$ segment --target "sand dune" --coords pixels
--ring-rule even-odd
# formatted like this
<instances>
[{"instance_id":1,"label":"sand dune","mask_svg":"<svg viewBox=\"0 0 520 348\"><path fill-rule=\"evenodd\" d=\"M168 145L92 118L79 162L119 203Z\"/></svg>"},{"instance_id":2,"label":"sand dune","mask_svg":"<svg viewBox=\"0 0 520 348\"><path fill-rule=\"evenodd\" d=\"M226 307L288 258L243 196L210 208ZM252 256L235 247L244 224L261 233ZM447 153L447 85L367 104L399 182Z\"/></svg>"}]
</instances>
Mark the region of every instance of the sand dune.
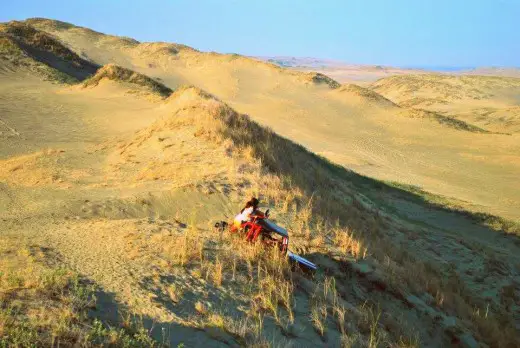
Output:
<instances>
[{"instance_id":1,"label":"sand dune","mask_svg":"<svg viewBox=\"0 0 520 348\"><path fill-rule=\"evenodd\" d=\"M340 61L331 60L306 57L278 57L255 57L258 59L270 62L277 65L299 71L315 71L327 75L341 83L350 83L359 84L365 86L382 78L397 75L417 74L428 73L428 71L419 69L411 69L377 65L350 64Z\"/></svg>"},{"instance_id":2,"label":"sand dune","mask_svg":"<svg viewBox=\"0 0 520 348\"><path fill-rule=\"evenodd\" d=\"M171 89L156 81L142 74L137 73L128 69L112 64L108 64L98 70L97 71L94 76L83 82L83 87L85 88L97 86L102 80L108 80L120 83L127 83L133 85L133 86L150 92L162 97L166 98L172 93Z\"/></svg>"},{"instance_id":3,"label":"sand dune","mask_svg":"<svg viewBox=\"0 0 520 348\"><path fill-rule=\"evenodd\" d=\"M483 128L489 127L492 131L507 133L516 132L516 125L517 115L514 110L518 105L518 96L520 92L520 80L516 78L488 76L408 75L410 76L392 77L375 82L370 88L382 94L404 107L419 108L425 109L456 118Z\"/></svg>"},{"instance_id":4,"label":"sand dune","mask_svg":"<svg viewBox=\"0 0 520 348\"><path fill-rule=\"evenodd\" d=\"M467 174L465 169L473 166L467 152L494 158L488 147L491 142L498 153L510 153L513 157L518 150L515 136L489 137L485 122L475 122L473 118L458 117L461 110L467 111L468 102L473 107L504 105L510 107L518 86L518 80L509 78L440 76L434 75L411 75L391 77L375 83L371 89L404 108L417 108L435 112L438 116L414 110L407 112L390 113L368 107L360 109L358 97L339 100L330 87L336 87L335 82L315 83L314 76L321 82L321 76L284 69L274 65L239 56L199 52L180 45L137 43L127 39L107 36L77 27L56 29L45 20L31 20L31 24L42 30L47 30L100 64L111 62L147 75L173 89L183 85L193 85L213 93L239 111L247 114L263 124L319 153L327 153L333 160L346 159L341 164L376 178L413 184L435 193L471 202L473 207L516 219L519 206L497 205L503 194L509 195L507 201L520 201L514 183L506 181L497 165L482 166L482 160L478 163L479 173L474 180L475 174ZM519 170L517 161L507 161L504 172L515 173ZM439 138L440 133L444 140L438 151L425 150ZM511 133L506 127L493 127L494 132ZM463 151L459 151L459 144L468 144ZM475 135L463 134L468 129L474 131ZM440 175L444 185L437 185ZM458 131L445 131L446 126Z\"/></svg>"},{"instance_id":5,"label":"sand dune","mask_svg":"<svg viewBox=\"0 0 520 348\"><path fill-rule=\"evenodd\" d=\"M19 310L4 327L10 332L25 332L43 347L58 339L63 346L93 339L102 344L149 346L152 338L176 346L262 345L367 346L375 340L381 345L444 346L514 346L518 340L519 309L517 305L519 272L518 225L502 217L518 219L520 192L516 183L520 167L518 135L493 134L485 126L515 128L514 121L492 109L493 123L451 114L444 108L495 104L515 115L518 81L507 78L417 76L383 79L368 88L340 84L326 75L293 71L245 57L200 52L180 44L142 43L47 19L33 19L24 24L5 24L0 62L0 215L2 266L9 276L0 275L0 295L8 307L16 302ZM321 270L312 276L290 268L283 258L213 229L214 221L231 218L251 195L259 196L277 223L289 229L292 250L315 262ZM44 273L57 267L78 274L76 281L66 273ZM92 284L98 300L95 306L86 300ZM44 302L49 309L46 319L36 304ZM33 46L46 54L28 54ZM48 80L59 73L71 78Z\"/></svg>"},{"instance_id":6,"label":"sand dune","mask_svg":"<svg viewBox=\"0 0 520 348\"><path fill-rule=\"evenodd\" d=\"M394 108L398 106L392 102L381 95L369 89L361 87L357 85L353 84L346 84L341 86L338 90L338 95L343 98L349 102L354 103L358 102L362 104L368 104L385 108Z\"/></svg>"},{"instance_id":7,"label":"sand dune","mask_svg":"<svg viewBox=\"0 0 520 348\"><path fill-rule=\"evenodd\" d=\"M40 31L25 23L13 21L2 25L0 29L3 50L13 58L15 64L23 63L30 66L36 66L42 68L50 67L59 72L67 74L66 76L81 80L93 74L98 69L96 65L80 57L54 37L44 32Z\"/></svg>"}]
</instances>

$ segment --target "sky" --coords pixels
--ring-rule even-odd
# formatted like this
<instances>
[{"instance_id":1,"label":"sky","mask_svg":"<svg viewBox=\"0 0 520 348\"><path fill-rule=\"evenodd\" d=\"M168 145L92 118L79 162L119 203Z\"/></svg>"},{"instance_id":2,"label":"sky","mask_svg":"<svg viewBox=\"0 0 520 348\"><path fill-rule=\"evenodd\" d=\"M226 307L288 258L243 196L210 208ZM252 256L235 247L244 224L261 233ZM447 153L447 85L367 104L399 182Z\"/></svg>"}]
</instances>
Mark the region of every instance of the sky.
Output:
<instances>
[{"instance_id":1,"label":"sky","mask_svg":"<svg viewBox=\"0 0 520 348\"><path fill-rule=\"evenodd\" d=\"M131 37L141 41L165 41L185 44L200 50L256 56L295 56L340 60L351 63L388 65L406 67L460 67L497 66L520 67L520 0L276 0L125 0L71 0L67 1L45 0L0 0L0 22L37 17L57 19L106 33Z\"/></svg>"}]
</instances>

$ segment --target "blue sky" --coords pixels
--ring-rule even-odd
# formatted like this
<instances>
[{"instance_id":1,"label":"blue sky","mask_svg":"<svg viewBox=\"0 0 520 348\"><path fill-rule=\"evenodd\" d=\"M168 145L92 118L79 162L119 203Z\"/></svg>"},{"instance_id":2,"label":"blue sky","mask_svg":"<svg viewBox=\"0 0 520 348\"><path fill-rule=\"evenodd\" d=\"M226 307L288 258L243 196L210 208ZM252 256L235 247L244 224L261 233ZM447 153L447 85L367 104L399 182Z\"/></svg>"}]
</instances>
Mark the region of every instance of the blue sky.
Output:
<instances>
[{"instance_id":1,"label":"blue sky","mask_svg":"<svg viewBox=\"0 0 520 348\"><path fill-rule=\"evenodd\" d=\"M202 50L251 55L276 55L313 57L343 60L347 62L401 66L452 67L491 66L520 66L520 0L277 0L168 0L127 1L111 0L72 0L66 1L44 0L2 0L0 7L0 21L38 17L58 19L106 33L129 36L141 41L164 41L182 43Z\"/></svg>"}]
</instances>

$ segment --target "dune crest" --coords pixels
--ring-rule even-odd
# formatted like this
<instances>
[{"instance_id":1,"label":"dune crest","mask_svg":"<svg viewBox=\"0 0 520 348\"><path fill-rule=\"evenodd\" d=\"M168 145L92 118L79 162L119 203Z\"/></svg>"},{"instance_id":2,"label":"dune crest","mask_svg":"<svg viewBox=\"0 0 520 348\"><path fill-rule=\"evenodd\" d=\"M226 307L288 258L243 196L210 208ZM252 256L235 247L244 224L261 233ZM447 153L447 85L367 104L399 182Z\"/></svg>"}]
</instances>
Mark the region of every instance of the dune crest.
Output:
<instances>
[{"instance_id":1,"label":"dune crest","mask_svg":"<svg viewBox=\"0 0 520 348\"><path fill-rule=\"evenodd\" d=\"M99 69L96 74L82 83L83 88L95 87L104 79L120 83L128 83L139 87L161 96L164 98L168 97L172 92L172 90L161 83L147 76L125 68L112 64L108 64Z\"/></svg>"},{"instance_id":2,"label":"dune crest","mask_svg":"<svg viewBox=\"0 0 520 348\"><path fill-rule=\"evenodd\" d=\"M344 84L336 90L338 94L342 97L352 99L356 101L364 104L368 104L381 107L388 108L397 107L397 105L391 101L374 91L354 84Z\"/></svg>"},{"instance_id":3,"label":"dune crest","mask_svg":"<svg viewBox=\"0 0 520 348\"><path fill-rule=\"evenodd\" d=\"M2 47L4 61L9 61L12 67L25 67L39 72L43 75L60 79L78 80L82 80L91 75L97 70L97 65L80 57L56 38L45 32L38 30L31 26L22 22L13 21L8 23L0 25L0 44Z\"/></svg>"}]
</instances>

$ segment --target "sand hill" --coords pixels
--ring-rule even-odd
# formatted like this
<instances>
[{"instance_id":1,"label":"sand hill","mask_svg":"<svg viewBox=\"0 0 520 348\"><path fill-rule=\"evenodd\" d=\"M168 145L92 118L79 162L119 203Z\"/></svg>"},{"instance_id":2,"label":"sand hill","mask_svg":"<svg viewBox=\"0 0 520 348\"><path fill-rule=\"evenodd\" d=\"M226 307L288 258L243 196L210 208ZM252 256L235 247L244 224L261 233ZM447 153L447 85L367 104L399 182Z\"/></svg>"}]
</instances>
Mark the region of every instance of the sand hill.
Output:
<instances>
[{"instance_id":1,"label":"sand hill","mask_svg":"<svg viewBox=\"0 0 520 348\"><path fill-rule=\"evenodd\" d=\"M518 120L517 115L514 110L518 103L518 95L520 91L520 80L516 78L491 76L468 76L428 75L417 75L397 76L383 79L374 83L371 88L404 107L419 108L427 109L448 116L494 131L507 133L516 132Z\"/></svg>"},{"instance_id":2,"label":"sand hill","mask_svg":"<svg viewBox=\"0 0 520 348\"><path fill-rule=\"evenodd\" d=\"M42 73L58 78L61 73L65 73L64 77L75 79L83 79L94 73L98 69L96 65L83 59L76 54L54 37L44 32L37 30L33 27L24 23L14 21L6 24L2 24L0 28L0 39L4 62L9 62L9 65L20 65L38 70Z\"/></svg>"},{"instance_id":3,"label":"sand hill","mask_svg":"<svg viewBox=\"0 0 520 348\"><path fill-rule=\"evenodd\" d=\"M72 345L191 346L466 346L515 346L518 342L520 281L517 213L518 193L514 184L519 163L517 135L492 134L440 111L402 105L406 98L384 86L384 80L369 88L340 84L322 75L295 72L240 56L200 52L181 45L137 42L50 20L34 19L27 22L69 51L48 49L52 62L28 54L0 56L0 182L0 243L2 272L0 279L1 344ZM320 271L312 275L293 268L278 254L214 229L214 221L231 218L251 195L260 196L264 209L270 208L277 223L289 229L291 249L318 264ZM464 91L464 98L500 90L500 95L514 94L515 80L479 81L479 91ZM75 56L94 66L106 65L91 74L86 64L84 79L76 73ZM73 71L51 63L70 51ZM47 80L48 71L73 74L62 83ZM44 70L35 70L17 62L29 59ZM31 29L26 29L28 52L32 50ZM140 98L140 93L158 93L158 98Z\"/></svg>"},{"instance_id":4,"label":"sand hill","mask_svg":"<svg viewBox=\"0 0 520 348\"><path fill-rule=\"evenodd\" d=\"M513 183L500 174L504 171L510 173L518 173L518 142L515 137L493 135L489 133L511 133L511 129L500 125L501 119L492 122L493 126L488 129L485 122L477 121L474 105L495 108L510 91L514 97L516 80L508 78L491 78L440 76L425 75L429 84L438 84L436 97L430 98L427 94L414 94L396 78L390 77L394 89L402 92L403 98L376 83L372 90L405 109L416 108L433 112L443 117L402 117L417 114L416 110L388 112L369 106L361 109L357 98L337 98L336 89L330 89L330 83L313 83L313 76L320 76L281 68L275 65L235 55L223 55L201 52L179 45L160 43L138 43L129 39L100 34L85 28L61 25L58 30L50 21L34 19L29 21L35 27L56 36L75 50L99 64L113 63L157 79L172 90L183 85L192 85L211 92L237 110L249 115L255 120L337 163L364 174L384 180L397 181L415 185L431 192L470 203L467 208L516 219L520 207L512 202L519 201L520 194ZM406 103L410 95L429 101ZM429 107L432 98L444 108ZM466 169L478 166L479 170L468 174ZM470 144L460 151L460 143ZM441 135L445 139L440 145L438 140ZM485 98L493 93L500 97ZM437 150L428 149L434 143ZM490 143L495 151L489 153Z\"/></svg>"},{"instance_id":5,"label":"sand hill","mask_svg":"<svg viewBox=\"0 0 520 348\"><path fill-rule=\"evenodd\" d=\"M85 88L98 86L103 80L113 81L117 83L126 83L158 95L165 98L169 96L172 92L171 89L145 75L137 73L131 70L112 64L108 64L99 69L94 76L83 82L83 87Z\"/></svg>"},{"instance_id":6,"label":"sand hill","mask_svg":"<svg viewBox=\"0 0 520 348\"><path fill-rule=\"evenodd\" d=\"M373 105L385 108L392 108L398 106L392 102L381 95L369 89L353 84L344 84L338 90L338 94L342 95L340 96L351 103L358 102L364 104Z\"/></svg>"}]
</instances>

